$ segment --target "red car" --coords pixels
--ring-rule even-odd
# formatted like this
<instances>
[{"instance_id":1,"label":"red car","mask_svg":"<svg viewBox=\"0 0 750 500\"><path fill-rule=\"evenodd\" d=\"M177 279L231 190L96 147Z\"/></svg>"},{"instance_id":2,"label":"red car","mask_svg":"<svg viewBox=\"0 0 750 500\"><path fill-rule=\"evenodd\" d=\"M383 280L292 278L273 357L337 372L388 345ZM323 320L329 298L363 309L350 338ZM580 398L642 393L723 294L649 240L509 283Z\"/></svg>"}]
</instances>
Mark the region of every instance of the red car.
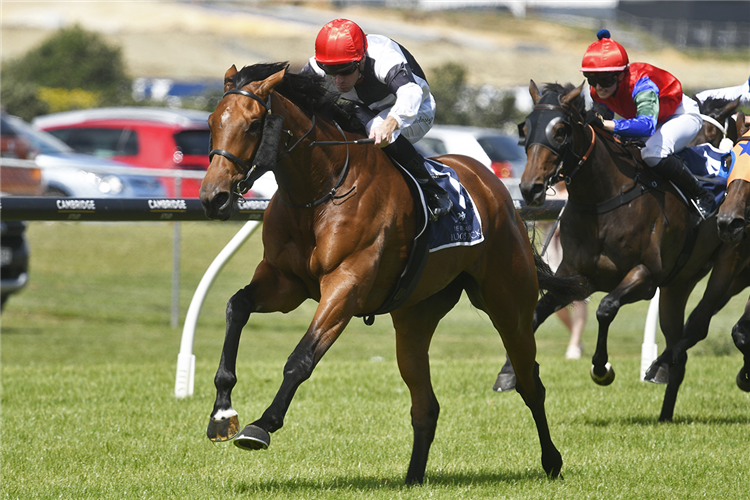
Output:
<instances>
[{"instance_id":1,"label":"red car","mask_svg":"<svg viewBox=\"0 0 750 500\"><path fill-rule=\"evenodd\" d=\"M163 169L204 170L208 167L209 129L207 121L210 112L186 109L135 107L116 107L112 108L98 108L58 113L38 117L32 122L35 127L53 134L78 152L113 159L138 166ZM175 178L166 177L161 179L169 197L197 198L201 182L199 178L183 178L177 194Z\"/></svg>"}]
</instances>

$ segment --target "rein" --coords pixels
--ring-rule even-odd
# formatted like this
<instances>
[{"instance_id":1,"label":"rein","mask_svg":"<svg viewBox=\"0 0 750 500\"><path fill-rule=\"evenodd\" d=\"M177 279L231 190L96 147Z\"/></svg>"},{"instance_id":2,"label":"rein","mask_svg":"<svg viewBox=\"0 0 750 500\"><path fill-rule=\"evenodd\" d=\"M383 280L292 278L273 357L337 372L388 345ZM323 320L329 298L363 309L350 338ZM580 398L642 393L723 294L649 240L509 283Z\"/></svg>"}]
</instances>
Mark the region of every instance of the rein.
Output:
<instances>
[{"instance_id":1,"label":"rein","mask_svg":"<svg viewBox=\"0 0 750 500\"><path fill-rule=\"evenodd\" d=\"M332 199L336 200L344 198L348 196L356 189L356 185L352 187L349 191L341 195L336 195L337 190L341 187L348 171L349 165L349 148L348 146L351 142L346 141L346 137L344 132L338 124L339 123L334 122L337 128L344 138L344 141L339 143L347 145L346 150L346 158L345 163L333 188L325 195L317 200L307 204L298 205L289 203L280 196L281 201L288 206L295 208L313 208ZM333 144L338 144L338 141L329 141ZM313 141L310 145L311 147L317 143ZM300 143L298 141L293 147ZM305 136L309 134L310 130L305 135Z\"/></svg>"}]
</instances>

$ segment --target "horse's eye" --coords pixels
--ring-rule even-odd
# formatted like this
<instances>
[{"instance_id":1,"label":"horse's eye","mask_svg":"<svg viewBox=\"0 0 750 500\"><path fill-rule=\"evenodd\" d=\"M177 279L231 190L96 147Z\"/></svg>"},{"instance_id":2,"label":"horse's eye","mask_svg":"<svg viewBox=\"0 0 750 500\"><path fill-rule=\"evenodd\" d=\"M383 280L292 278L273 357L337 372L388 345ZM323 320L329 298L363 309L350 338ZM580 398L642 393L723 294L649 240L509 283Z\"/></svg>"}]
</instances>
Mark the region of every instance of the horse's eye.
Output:
<instances>
[{"instance_id":1,"label":"horse's eye","mask_svg":"<svg viewBox=\"0 0 750 500\"><path fill-rule=\"evenodd\" d=\"M258 135L261 131L261 121L259 120L253 120L248 127L247 132L251 134Z\"/></svg>"},{"instance_id":2,"label":"horse's eye","mask_svg":"<svg viewBox=\"0 0 750 500\"><path fill-rule=\"evenodd\" d=\"M565 143L567 139L567 131L566 126L562 125L558 127L557 126L554 132L554 141L561 145Z\"/></svg>"}]
</instances>

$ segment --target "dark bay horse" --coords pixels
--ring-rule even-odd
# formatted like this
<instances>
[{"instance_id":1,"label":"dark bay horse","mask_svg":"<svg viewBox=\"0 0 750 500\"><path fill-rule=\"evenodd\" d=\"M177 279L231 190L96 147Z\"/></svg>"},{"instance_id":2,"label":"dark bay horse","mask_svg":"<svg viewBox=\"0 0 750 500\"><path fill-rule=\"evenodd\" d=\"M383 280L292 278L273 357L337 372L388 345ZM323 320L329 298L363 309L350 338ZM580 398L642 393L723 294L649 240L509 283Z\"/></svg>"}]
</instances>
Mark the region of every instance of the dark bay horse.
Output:
<instances>
[{"instance_id":1,"label":"dark bay horse","mask_svg":"<svg viewBox=\"0 0 750 500\"><path fill-rule=\"evenodd\" d=\"M707 98L703 103L699 103L700 112L703 119L703 124L701 129L694 139L686 147L690 147L706 143L708 143L719 149L721 141L726 137L733 142L737 140L735 124L735 120L731 116L738 110L740 103L740 98L733 101L727 99L717 98Z\"/></svg>"},{"instance_id":2,"label":"dark bay horse","mask_svg":"<svg viewBox=\"0 0 750 500\"><path fill-rule=\"evenodd\" d=\"M311 148L313 141L356 141L364 137L345 122L355 113L340 107L323 88L321 78L287 72L285 63L253 65L238 71L233 66L225 75L225 95L209 119L212 142L211 160L199 194L208 218L227 220L241 191L268 168L274 171L279 188L265 212L263 230L264 257L255 270L251 282L228 301L226 335L215 383L217 393L207 432L212 441L232 441L243 449L264 449L270 444L270 434L281 428L293 396L354 316L369 315L383 304L403 270L417 230L416 208L404 177L379 148L343 145ZM397 363L412 400L413 451L405 482L422 483L440 409L431 385L428 349L437 324L453 308L465 290L474 306L486 312L502 339L518 378L518 390L533 415L542 448L542 466L549 477L559 477L563 459L551 439L544 407L545 390L539 377L532 323L539 288L563 283L559 278L545 274L533 252L524 223L515 212L514 203L501 181L481 164L467 157L448 155L439 160L455 170L477 206L485 241L472 246L457 246L429 254L422 277L409 299L390 314L396 331ZM232 406L231 394L236 382L235 366L240 335L252 312L290 312L310 297L319 304L307 332L288 358L279 392L261 417L239 431L239 418Z\"/></svg>"},{"instance_id":3,"label":"dark bay horse","mask_svg":"<svg viewBox=\"0 0 750 500\"><path fill-rule=\"evenodd\" d=\"M745 236L745 218L748 213L747 202L750 192L750 183L740 179L730 181L725 198L715 219L719 236L723 241L714 258L714 264L702 298L691 313L684 327L683 336L677 343L668 347L652 364L646 374L646 381L665 382L672 367L682 359L686 359L688 350L707 337L711 319L727 304L729 300L750 285L750 239ZM744 354L745 362L737 377L737 384L742 390L750 391L750 307L733 329L732 335L736 346ZM732 128L725 131L728 137L740 137L748 131L748 127L744 125L745 119L744 114L740 111L737 121L731 120ZM662 415L669 414L670 408L662 408Z\"/></svg>"},{"instance_id":4,"label":"dark bay horse","mask_svg":"<svg viewBox=\"0 0 750 500\"><path fill-rule=\"evenodd\" d=\"M750 218L750 180L739 177L730 179L730 183L727 187L727 195L719 209L716 220L719 231L719 237L729 245L737 245L737 249L733 257L739 260L737 256L742 256L742 261L734 265L733 270L741 269L728 288L728 293L734 295L750 285L750 240L747 223ZM744 313L732 330L732 339L744 358L744 365L737 374L737 386L745 392L750 392L750 300L748 300ZM740 111L737 116L736 131L737 138L734 153L736 162L739 155L750 155L750 125L746 125L744 112ZM734 260L727 259L728 264L734 264ZM716 266L720 265L717 260Z\"/></svg>"},{"instance_id":5,"label":"dark bay horse","mask_svg":"<svg viewBox=\"0 0 750 500\"><path fill-rule=\"evenodd\" d=\"M712 257L720 242L713 221L698 224L697 216L671 184L657 178L646 168L641 168L637 149L623 146L608 133L585 122L582 87L547 85L543 95L532 80L529 90L536 106L520 129L527 150L528 160L520 185L525 202L533 207L545 201L547 188L560 180L566 180L569 196L568 203L560 220L560 230L563 259L556 273L564 276L579 274L588 280L593 289L606 292L597 310L598 338L590 375L597 384L608 385L614 380L614 372L608 361L607 340L609 327L622 306L653 297L658 286L661 290L659 304L660 323L668 348L682 337L685 307L690 293L698 281L709 271ZM539 301L534 314L534 330L552 313L569 304L547 294ZM670 368L664 406L673 406L685 367L684 362ZM510 371L506 365L501 373Z\"/></svg>"}]
</instances>

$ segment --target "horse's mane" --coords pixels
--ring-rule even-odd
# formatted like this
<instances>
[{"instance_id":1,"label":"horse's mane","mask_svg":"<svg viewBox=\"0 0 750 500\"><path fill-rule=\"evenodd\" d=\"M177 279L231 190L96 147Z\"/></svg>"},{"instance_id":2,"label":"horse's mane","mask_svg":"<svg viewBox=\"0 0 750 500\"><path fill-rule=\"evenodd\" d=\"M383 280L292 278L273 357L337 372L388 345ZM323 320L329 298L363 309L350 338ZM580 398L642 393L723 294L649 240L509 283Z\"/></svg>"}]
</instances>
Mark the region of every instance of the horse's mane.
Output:
<instances>
[{"instance_id":1,"label":"horse's mane","mask_svg":"<svg viewBox=\"0 0 750 500\"><path fill-rule=\"evenodd\" d=\"M308 114L314 113L326 119L334 121L340 125L345 131L366 135L364 126L354 113L355 103L340 99L340 95L326 89L324 85L324 78L314 73L308 74L298 74L287 71L283 79L275 88L277 92L290 100ZM288 68L288 62L278 62L274 63L262 63L244 67L233 76L232 80L235 87L239 89L252 82L261 81L282 70Z\"/></svg>"},{"instance_id":2,"label":"horse's mane","mask_svg":"<svg viewBox=\"0 0 750 500\"><path fill-rule=\"evenodd\" d=\"M723 98L707 98L703 103L699 103L699 107L702 114L715 118L719 117L724 107L733 102L732 100Z\"/></svg>"}]
</instances>

